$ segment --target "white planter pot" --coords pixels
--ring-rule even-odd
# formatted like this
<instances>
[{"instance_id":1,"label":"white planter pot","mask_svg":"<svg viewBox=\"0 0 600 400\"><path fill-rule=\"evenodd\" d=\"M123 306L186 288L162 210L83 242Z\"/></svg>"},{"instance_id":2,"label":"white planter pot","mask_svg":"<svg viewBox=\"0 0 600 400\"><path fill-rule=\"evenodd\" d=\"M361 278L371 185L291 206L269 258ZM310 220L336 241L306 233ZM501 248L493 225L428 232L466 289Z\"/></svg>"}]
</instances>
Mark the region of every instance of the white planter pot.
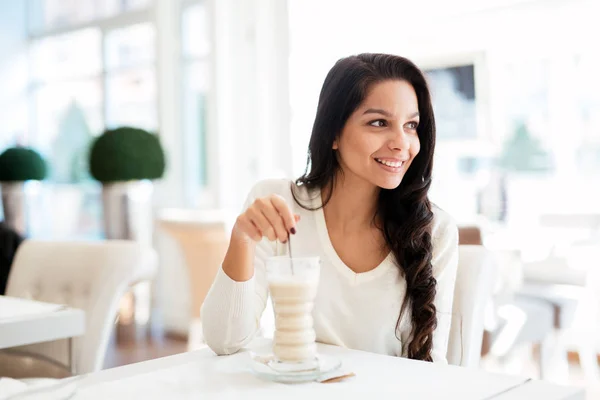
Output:
<instances>
[{"instance_id":1,"label":"white planter pot","mask_svg":"<svg viewBox=\"0 0 600 400\"><path fill-rule=\"evenodd\" d=\"M152 204L153 184L149 181L131 181L103 184L102 191L104 232L107 239L132 240L152 246L153 230L153 219ZM151 291L152 293L151 282L141 282L134 285L121 301L121 306L119 312L119 321L116 327L116 342L124 342L142 339L150 334L151 326L150 318L152 306Z\"/></svg>"},{"instance_id":2,"label":"white planter pot","mask_svg":"<svg viewBox=\"0 0 600 400\"><path fill-rule=\"evenodd\" d=\"M107 184L103 184L102 192L103 210L103 216L105 235L107 239L117 239L134 240L148 244L152 244L152 231L153 221L152 204L153 184L149 181L131 181L127 182L120 182Z\"/></svg>"},{"instance_id":3,"label":"white planter pot","mask_svg":"<svg viewBox=\"0 0 600 400\"><path fill-rule=\"evenodd\" d=\"M1 182L0 185L3 213L5 222L23 236L27 236L28 232L28 220L31 204L39 193L37 182L21 182Z\"/></svg>"}]
</instances>

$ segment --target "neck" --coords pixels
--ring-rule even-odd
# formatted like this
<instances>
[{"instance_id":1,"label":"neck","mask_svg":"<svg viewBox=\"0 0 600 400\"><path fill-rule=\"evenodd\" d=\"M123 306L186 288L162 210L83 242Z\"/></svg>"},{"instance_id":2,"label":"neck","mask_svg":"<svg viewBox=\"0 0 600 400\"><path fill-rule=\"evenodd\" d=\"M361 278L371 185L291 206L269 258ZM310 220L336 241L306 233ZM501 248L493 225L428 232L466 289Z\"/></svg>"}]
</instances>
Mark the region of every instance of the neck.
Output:
<instances>
[{"instance_id":1,"label":"neck","mask_svg":"<svg viewBox=\"0 0 600 400\"><path fill-rule=\"evenodd\" d=\"M329 202L325 205L324 210L328 225L341 229L346 232L367 228L372 226L377 209L377 200L380 188L358 177L350 177L349 174L338 174L332 187L323 188L322 196L324 200L329 198Z\"/></svg>"}]
</instances>

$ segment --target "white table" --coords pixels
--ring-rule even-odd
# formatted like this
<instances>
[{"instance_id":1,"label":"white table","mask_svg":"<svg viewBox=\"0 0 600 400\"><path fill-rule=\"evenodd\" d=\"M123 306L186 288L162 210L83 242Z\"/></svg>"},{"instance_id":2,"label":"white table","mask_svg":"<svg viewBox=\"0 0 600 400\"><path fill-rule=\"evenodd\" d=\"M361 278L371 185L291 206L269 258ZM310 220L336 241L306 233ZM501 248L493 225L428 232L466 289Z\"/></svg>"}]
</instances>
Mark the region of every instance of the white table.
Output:
<instances>
[{"instance_id":1,"label":"white table","mask_svg":"<svg viewBox=\"0 0 600 400\"><path fill-rule=\"evenodd\" d=\"M555 400L585 400L585 394L583 389L574 387L552 385L538 380L531 380L513 389L503 393L492 399L497 400L530 400L534 399Z\"/></svg>"},{"instance_id":2,"label":"white table","mask_svg":"<svg viewBox=\"0 0 600 400\"><path fill-rule=\"evenodd\" d=\"M69 357L70 363L69 367L72 372L74 367L73 356L74 358L72 338L83 335L85 331L85 315L84 311L57 304L46 303L25 299L4 296L0 296L0 349L50 341L61 339L69 339Z\"/></svg>"},{"instance_id":3,"label":"white table","mask_svg":"<svg viewBox=\"0 0 600 400\"><path fill-rule=\"evenodd\" d=\"M338 356L342 361L344 370L354 372L356 376L342 382L330 383L314 383L289 385L271 382L257 378L250 372L248 352L242 352L229 356L217 357L209 349L205 349L141 363L102 371L88 375L80 381L80 388L74 400L145 398L149 399L236 398L286 399L295 398L311 399L345 395L354 398L377 398L392 396L396 399L489 399L493 398L510 399L549 398L537 395L541 393L561 393L562 387L544 384L529 384L527 377L492 374L480 370L434 364L323 345L319 345L319 353ZM555 397L552 399L584 399L584 391L569 388L565 393L572 397ZM526 386L525 397L518 397L521 386ZM517 397L509 397L511 392L517 393Z\"/></svg>"}]
</instances>

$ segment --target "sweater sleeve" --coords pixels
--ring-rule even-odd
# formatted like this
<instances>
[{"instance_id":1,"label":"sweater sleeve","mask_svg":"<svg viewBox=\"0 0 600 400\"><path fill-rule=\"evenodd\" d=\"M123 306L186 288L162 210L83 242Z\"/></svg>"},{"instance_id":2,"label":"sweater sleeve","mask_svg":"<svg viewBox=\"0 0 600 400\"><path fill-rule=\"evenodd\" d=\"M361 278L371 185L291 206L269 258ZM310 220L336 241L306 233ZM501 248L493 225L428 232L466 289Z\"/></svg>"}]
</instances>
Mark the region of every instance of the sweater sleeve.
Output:
<instances>
[{"instance_id":1,"label":"sweater sleeve","mask_svg":"<svg viewBox=\"0 0 600 400\"><path fill-rule=\"evenodd\" d=\"M447 363L447 354L452 315L454 292L458 262L458 230L455 224L451 220L449 216L445 216L434 233L434 246L432 258L433 273L437 283L437 287L436 296L434 302L436 309L438 322L437 327L433 334L433 341L432 358L434 362Z\"/></svg>"},{"instance_id":2,"label":"sweater sleeve","mask_svg":"<svg viewBox=\"0 0 600 400\"><path fill-rule=\"evenodd\" d=\"M232 354L238 351L252 340L259 328L261 317L266 306L268 297L268 288L266 278L265 262L268 257L275 255L275 243L264 239L256 245L254 260L254 275L250 280L242 282L234 281L220 268L214 281L203 303L201 314L202 328L205 342L216 354L221 355ZM258 196L256 186L251 192L244 205L244 211Z\"/></svg>"}]
</instances>

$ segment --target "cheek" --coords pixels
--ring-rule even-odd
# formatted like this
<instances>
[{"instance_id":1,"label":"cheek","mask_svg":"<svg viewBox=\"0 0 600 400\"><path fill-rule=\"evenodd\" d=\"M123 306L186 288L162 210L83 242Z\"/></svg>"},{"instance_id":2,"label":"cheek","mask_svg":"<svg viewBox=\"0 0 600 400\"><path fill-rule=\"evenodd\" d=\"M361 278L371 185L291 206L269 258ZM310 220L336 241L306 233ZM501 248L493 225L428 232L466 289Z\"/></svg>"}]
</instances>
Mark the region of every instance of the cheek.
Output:
<instances>
[{"instance_id":1,"label":"cheek","mask_svg":"<svg viewBox=\"0 0 600 400\"><path fill-rule=\"evenodd\" d=\"M420 151L420 142L418 136L415 136L411 143L410 148L410 153L412 158L416 157Z\"/></svg>"},{"instance_id":2,"label":"cheek","mask_svg":"<svg viewBox=\"0 0 600 400\"><path fill-rule=\"evenodd\" d=\"M362 132L359 130L348 130L343 133L339 142L339 147L340 153L349 156L369 155L382 146L376 135L369 134L368 132Z\"/></svg>"}]
</instances>

